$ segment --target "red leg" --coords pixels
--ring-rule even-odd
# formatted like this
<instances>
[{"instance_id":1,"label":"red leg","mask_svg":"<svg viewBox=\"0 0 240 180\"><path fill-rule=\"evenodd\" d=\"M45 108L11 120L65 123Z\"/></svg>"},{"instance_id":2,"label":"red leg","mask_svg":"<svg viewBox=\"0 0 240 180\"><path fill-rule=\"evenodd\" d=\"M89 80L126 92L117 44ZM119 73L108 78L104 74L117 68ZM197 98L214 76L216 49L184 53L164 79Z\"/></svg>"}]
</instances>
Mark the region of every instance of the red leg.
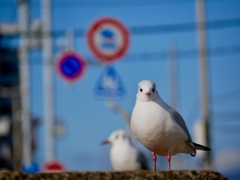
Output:
<instances>
[{"instance_id":1,"label":"red leg","mask_svg":"<svg viewBox=\"0 0 240 180\"><path fill-rule=\"evenodd\" d=\"M168 170L171 170L171 154L169 152L167 157L168 163Z\"/></svg>"},{"instance_id":2,"label":"red leg","mask_svg":"<svg viewBox=\"0 0 240 180\"><path fill-rule=\"evenodd\" d=\"M153 151L152 154L152 158L154 162L154 171L156 171L156 165L157 157L155 153Z\"/></svg>"}]
</instances>

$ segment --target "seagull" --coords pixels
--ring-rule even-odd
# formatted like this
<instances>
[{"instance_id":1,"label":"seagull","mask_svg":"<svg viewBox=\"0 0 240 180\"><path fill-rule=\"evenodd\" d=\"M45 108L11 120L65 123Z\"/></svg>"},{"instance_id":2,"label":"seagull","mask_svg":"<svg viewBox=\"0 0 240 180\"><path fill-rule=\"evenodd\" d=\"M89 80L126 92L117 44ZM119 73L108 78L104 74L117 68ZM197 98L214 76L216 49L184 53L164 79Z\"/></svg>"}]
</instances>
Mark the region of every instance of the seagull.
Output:
<instances>
[{"instance_id":1,"label":"seagull","mask_svg":"<svg viewBox=\"0 0 240 180\"><path fill-rule=\"evenodd\" d=\"M138 91L136 95L136 102L132 114L130 123L131 131L136 137L138 141L143 144L146 148L152 152L152 157L154 164L154 169L156 172L156 162L157 158L156 154L163 156L167 156L168 164L168 170L170 170L171 160L171 156L180 153L190 154L195 157L196 153L196 150L210 151L211 149L202 145L193 142L184 120L180 114L175 110L166 104L161 98L158 93L156 88L156 84L152 81L148 80L144 80L138 83Z\"/></svg>"},{"instance_id":2,"label":"seagull","mask_svg":"<svg viewBox=\"0 0 240 180\"><path fill-rule=\"evenodd\" d=\"M111 134L108 139L102 142L102 144L111 144L110 155L110 159L112 166L115 171L131 171L135 170L148 169L147 160L144 154L134 146L131 140L130 135L129 133L124 130L120 129L111 133Z\"/></svg>"}]
</instances>

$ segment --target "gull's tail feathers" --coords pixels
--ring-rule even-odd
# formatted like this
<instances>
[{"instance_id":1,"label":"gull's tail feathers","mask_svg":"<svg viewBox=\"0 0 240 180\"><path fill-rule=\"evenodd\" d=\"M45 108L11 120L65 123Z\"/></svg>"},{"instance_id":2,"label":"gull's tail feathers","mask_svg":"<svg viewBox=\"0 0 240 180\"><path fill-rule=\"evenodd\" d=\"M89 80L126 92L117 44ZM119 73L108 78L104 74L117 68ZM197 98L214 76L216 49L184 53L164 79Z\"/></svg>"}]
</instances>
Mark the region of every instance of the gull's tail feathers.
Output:
<instances>
[{"instance_id":1,"label":"gull's tail feathers","mask_svg":"<svg viewBox=\"0 0 240 180\"><path fill-rule=\"evenodd\" d=\"M198 150L209 151L211 151L211 149L207 147L193 142L194 147Z\"/></svg>"}]
</instances>

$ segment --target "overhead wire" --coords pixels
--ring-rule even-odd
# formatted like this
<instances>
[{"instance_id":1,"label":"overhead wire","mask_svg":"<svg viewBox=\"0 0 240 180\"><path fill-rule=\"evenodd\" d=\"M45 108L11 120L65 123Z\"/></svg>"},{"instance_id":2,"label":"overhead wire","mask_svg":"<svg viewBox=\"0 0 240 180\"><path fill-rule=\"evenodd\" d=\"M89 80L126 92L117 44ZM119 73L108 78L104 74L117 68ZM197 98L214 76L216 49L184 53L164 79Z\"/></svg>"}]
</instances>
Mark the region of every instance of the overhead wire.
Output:
<instances>
[{"instance_id":1,"label":"overhead wire","mask_svg":"<svg viewBox=\"0 0 240 180\"><path fill-rule=\"evenodd\" d=\"M168 60L169 52L170 51L159 51L157 52L147 52L127 53L123 59L122 57L122 62L125 63L147 62L156 61L164 61ZM217 57L233 55L239 55L240 53L240 45L233 45L231 46L213 47L207 49L209 58L210 57ZM196 49L181 49L177 51L178 53L178 59L179 61L183 61L197 58L198 54L198 50ZM99 65L101 64L97 57L93 56L86 56L86 60L87 60L89 65ZM31 55L32 59L35 59L29 62L36 64L41 61L42 55ZM1 54L1 57L7 58L11 59L16 57L15 54ZM220 98L214 98L214 102L215 100ZM225 99L221 100L224 101L224 100ZM56 50L55 53L57 52Z\"/></svg>"},{"instance_id":2,"label":"overhead wire","mask_svg":"<svg viewBox=\"0 0 240 180\"><path fill-rule=\"evenodd\" d=\"M52 5L53 9L64 9L69 8L73 9L80 8L78 9L87 8L117 8L134 7L132 8L141 7L153 6L172 5L177 5L191 3L195 3L195 1L189 0L180 0L182 1L176 0L161 0L163 1L156 0L140 1L142 0L134 1L124 0L120 1L102 0L101 1L95 0L85 0L87 1L79 0L67 0L69 1L61 0L52 0ZM31 7L32 8L39 8L40 0L38 1L32 0L34 1L30 1ZM208 3L223 1L221 2L226 1L228 0L206 0L207 4ZM10 9L9 4L3 3L0 8ZM17 1L13 1L12 0L11 5L17 5ZM230 1L234 3L234 0Z\"/></svg>"},{"instance_id":3,"label":"overhead wire","mask_svg":"<svg viewBox=\"0 0 240 180\"><path fill-rule=\"evenodd\" d=\"M173 24L153 25L137 26L129 27L129 31L131 35L151 35L167 33L182 33L187 32L196 31L196 23L183 23ZM158 52L151 52L135 53L127 54L124 62L129 62L125 60L128 59L137 59L138 61L143 60L149 59L154 60L165 60L168 56L169 52L164 51ZM236 28L240 27L240 18L233 18L235 19L230 19L210 21L206 23L207 30L210 30L226 28ZM239 54L240 50L240 45L234 45L236 46L222 47L208 48L208 56L217 56L230 55ZM177 56L185 58L193 57L197 55L197 49L191 49L189 50L179 50ZM74 38L81 38L85 37L87 30L79 28L74 30ZM52 39L53 38L57 38L60 36L65 36L66 30L54 30L50 32ZM50 33L48 32L41 32L37 34L32 32L19 32L19 34L28 34L30 37L35 36L41 36L45 33ZM88 57L90 64L94 64L95 58L93 57ZM15 35L13 36L5 36L4 39L8 38L12 38L15 40L19 36ZM131 63L135 61L130 61Z\"/></svg>"},{"instance_id":4,"label":"overhead wire","mask_svg":"<svg viewBox=\"0 0 240 180\"><path fill-rule=\"evenodd\" d=\"M231 102L238 100L240 100L240 88L235 89L231 90L230 91L219 94L217 94L211 99L214 104L221 104Z\"/></svg>"},{"instance_id":5,"label":"overhead wire","mask_svg":"<svg viewBox=\"0 0 240 180\"><path fill-rule=\"evenodd\" d=\"M223 119L227 120L228 123L230 119L231 120L237 120L240 122L240 110L238 111L225 111L227 112L219 111L212 111L212 112L214 115L216 119ZM230 121L232 122L234 121Z\"/></svg>"},{"instance_id":6,"label":"overhead wire","mask_svg":"<svg viewBox=\"0 0 240 180\"><path fill-rule=\"evenodd\" d=\"M172 33L181 33L195 31L197 30L197 24L194 22L190 23L184 23L160 24L151 25L137 26L132 26L128 27L129 31L131 35L153 35L167 33L167 34ZM207 30L211 30L229 28L236 28L240 27L240 18L232 18L234 19L215 20L206 22L206 28ZM52 38L55 38L61 36L65 36L66 32L66 30L60 30L62 29L56 30L56 29L49 32L42 32L44 31L34 32L29 31L27 32L19 32L18 35L23 34L23 35L27 35L30 37L39 36L43 36L46 34L50 34ZM87 29L79 28L80 29L75 29L73 30L75 39L76 38L81 38L86 36L88 30ZM16 38L17 34L12 36L5 36L5 38Z\"/></svg>"}]
</instances>

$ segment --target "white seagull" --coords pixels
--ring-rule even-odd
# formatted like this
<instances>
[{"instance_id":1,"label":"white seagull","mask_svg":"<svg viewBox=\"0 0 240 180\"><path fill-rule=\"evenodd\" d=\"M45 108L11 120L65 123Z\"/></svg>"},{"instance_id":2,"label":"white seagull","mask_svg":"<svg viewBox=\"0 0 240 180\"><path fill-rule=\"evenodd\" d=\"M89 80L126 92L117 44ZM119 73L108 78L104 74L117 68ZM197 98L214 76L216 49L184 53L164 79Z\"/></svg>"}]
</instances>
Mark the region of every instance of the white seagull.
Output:
<instances>
[{"instance_id":1,"label":"white seagull","mask_svg":"<svg viewBox=\"0 0 240 180\"><path fill-rule=\"evenodd\" d=\"M196 150L202 150L209 151L212 149L193 142L183 118L178 112L169 106L162 100L157 91L155 83L149 80L142 80L138 85L138 91L136 95L136 102L135 106L133 110L130 124L132 132L141 143L154 154L152 156L154 163L154 170L156 170L156 154L163 156L167 156L168 164L168 168L170 171L171 156L179 153L183 153L190 154L195 157L196 153Z\"/></svg>"},{"instance_id":2,"label":"white seagull","mask_svg":"<svg viewBox=\"0 0 240 180\"><path fill-rule=\"evenodd\" d=\"M102 142L102 144L111 144L110 155L110 159L112 166L115 171L128 171L144 169L148 169L147 161L146 158L143 153L136 148L133 144L131 140L130 134L125 131L121 129L113 132L111 134L108 139Z\"/></svg>"}]
</instances>

